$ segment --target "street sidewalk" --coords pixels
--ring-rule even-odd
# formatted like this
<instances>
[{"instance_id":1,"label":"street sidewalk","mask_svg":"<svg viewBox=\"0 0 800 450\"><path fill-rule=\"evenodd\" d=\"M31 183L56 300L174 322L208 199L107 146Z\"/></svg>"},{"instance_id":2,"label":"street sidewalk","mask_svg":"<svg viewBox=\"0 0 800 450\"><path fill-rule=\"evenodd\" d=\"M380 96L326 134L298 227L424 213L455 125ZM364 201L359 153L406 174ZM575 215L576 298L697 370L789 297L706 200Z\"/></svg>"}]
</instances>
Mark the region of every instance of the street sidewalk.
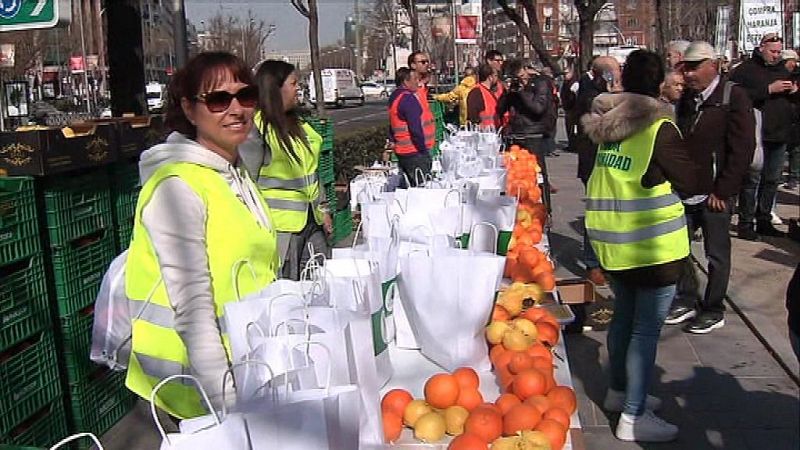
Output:
<instances>
[{"instance_id":1,"label":"street sidewalk","mask_svg":"<svg viewBox=\"0 0 800 450\"><path fill-rule=\"evenodd\" d=\"M680 427L679 440L665 444L642 444L617 441L612 432L619 415L604 412L601 407L606 388L606 331L590 331L565 337L573 379L579 399L580 417L584 432L586 448L590 450L626 449L715 449L792 450L800 448L800 425L798 387L781 366L778 359L797 373L797 362L789 347L784 303L786 286L800 254L800 246L784 238L755 243L733 239L733 268L729 290L731 301L744 312L744 319L730 308L725 315L726 326L707 335L692 335L682 332L679 326L665 327L660 342L652 393L664 401L660 416ZM552 249L558 264L557 277L583 276L581 241L584 187L576 177L577 155L563 152L559 157L547 159L548 170L559 192L553 196L553 226L551 230ZM798 214L797 194L782 193L779 197L779 209L784 217ZM776 353L774 358L756 335L760 334ZM694 253L702 258L702 245L695 244ZM610 289L600 289L602 295L611 296ZM748 322L753 324L756 333L748 327Z\"/></svg>"}]
</instances>

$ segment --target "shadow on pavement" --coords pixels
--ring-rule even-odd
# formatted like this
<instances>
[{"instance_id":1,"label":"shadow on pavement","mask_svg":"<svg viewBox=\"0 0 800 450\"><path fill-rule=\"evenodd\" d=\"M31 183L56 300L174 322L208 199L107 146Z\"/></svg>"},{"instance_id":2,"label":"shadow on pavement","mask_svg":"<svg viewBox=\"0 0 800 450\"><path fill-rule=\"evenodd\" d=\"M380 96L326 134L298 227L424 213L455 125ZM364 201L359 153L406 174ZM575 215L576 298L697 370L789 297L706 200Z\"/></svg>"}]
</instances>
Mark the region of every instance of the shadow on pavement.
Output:
<instances>
[{"instance_id":1,"label":"shadow on pavement","mask_svg":"<svg viewBox=\"0 0 800 450\"><path fill-rule=\"evenodd\" d=\"M549 239L551 244L551 258L557 261L559 265L577 276L585 276L585 268L581 265L583 256L582 242L572 237L561 234L551 230L549 235ZM582 232L582 228L579 230Z\"/></svg>"}]
</instances>

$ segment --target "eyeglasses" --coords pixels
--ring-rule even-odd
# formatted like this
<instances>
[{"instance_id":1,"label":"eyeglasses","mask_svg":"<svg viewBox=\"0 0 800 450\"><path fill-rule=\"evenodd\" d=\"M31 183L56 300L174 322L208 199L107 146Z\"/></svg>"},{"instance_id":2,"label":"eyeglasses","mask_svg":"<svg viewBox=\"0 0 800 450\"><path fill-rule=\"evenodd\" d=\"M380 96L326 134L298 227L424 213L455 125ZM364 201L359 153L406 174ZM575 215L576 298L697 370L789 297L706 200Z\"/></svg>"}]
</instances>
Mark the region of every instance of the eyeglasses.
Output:
<instances>
[{"instance_id":1,"label":"eyeglasses","mask_svg":"<svg viewBox=\"0 0 800 450\"><path fill-rule=\"evenodd\" d=\"M234 94L226 91L214 91L197 95L196 100L204 103L209 111L213 113L220 113L228 110L234 97L243 108L254 108L258 101L258 88L255 86L248 86L241 89Z\"/></svg>"},{"instance_id":2,"label":"eyeglasses","mask_svg":"<svg viewBox=\"0 0 800 450\"><path fill-rule=\"evenodd\" d=\"M429 60L418 60L413 63L417 64L429 64Z\"/></svg>"}]
</instances>

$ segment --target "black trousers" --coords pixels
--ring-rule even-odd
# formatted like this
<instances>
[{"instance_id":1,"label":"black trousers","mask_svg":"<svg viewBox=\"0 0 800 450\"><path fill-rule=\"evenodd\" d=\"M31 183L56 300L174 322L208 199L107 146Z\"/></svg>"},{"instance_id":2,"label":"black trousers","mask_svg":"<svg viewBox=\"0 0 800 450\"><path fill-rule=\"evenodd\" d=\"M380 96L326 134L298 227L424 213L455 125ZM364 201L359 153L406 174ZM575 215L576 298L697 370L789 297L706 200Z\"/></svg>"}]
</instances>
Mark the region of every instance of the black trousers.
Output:
<instances>
[{"instance_id":1,"label":"black trousers","mask_svg":"<svg viewBox=\"0 0 800 450\"><path fill-rule=\"evenodd\" d=\"M694 233L699 227L702 231L705 255L708 261L708 281L705 292L701 297L699 286L694 265L691 259L687 259L686 265L677 286L676 297L675 301L678 305L695 307L699 313L705 312L722 314L725 310L723 300L727 292L731 268L731 241L729 231L733 205L733 199L729 199L726 203L726 210L721 212L710 211L704 203L697 205L685 205L687 225L690 242Z\"/></svg>"},{"instance_id":2,"label":"black trousers","mask_svg":"<svg viewBox=\"0 0 800 450\"><path fill-rule=\"evenodd\" d=\"M398 164L401 170L406 176L411 186L408 187L416 187L418 177L420 182L431 173L432 163L432 156L428 153L423 154L417 153L413 154L405 155L397 155L398 160Z\"/></svg>"}]
</instances>

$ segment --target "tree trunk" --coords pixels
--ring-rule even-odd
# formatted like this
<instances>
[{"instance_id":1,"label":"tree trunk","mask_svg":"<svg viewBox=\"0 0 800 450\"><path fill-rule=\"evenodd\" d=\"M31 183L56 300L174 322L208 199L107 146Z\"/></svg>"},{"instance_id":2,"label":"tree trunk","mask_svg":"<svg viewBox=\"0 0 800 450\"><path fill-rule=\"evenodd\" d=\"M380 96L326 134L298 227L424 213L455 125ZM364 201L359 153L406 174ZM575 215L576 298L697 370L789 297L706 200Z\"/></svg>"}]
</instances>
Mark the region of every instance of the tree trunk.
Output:
<instances>
[{"instance_id":1,"label":"tree trunk","mask_svg":"<svg viewBox=\"0 0 800 450\"><path fill-rule=\"evenodd\" d=\"M656 48L662 57L665 57L667 52L667 44L665 34L664 22L663 18L666 13L663 2L663 0L655 0L656 25Z\"/></svg>"},{"instance_id":2,"label":"tree trunk","mask_svg":"<svg viewBox=\"0 0 800 450\"><path fill-rule=\"evenodd\" d=\"M580 44L579 65L582 71L588 69L588 65L592 57L594 44L593 42L594 24L593 17L579 17L579 40Z\"/></svg>"},{"instance_id":3,"label":"tree trunk","mask_svg":"<svg viewBox=\"0 0 800 450\"><path fill-rule=\"evenodd\" d=\"M557 76L562 72L561 68L550 55L545 46L541 33L535 6L534 0L524 0L520 2L526 12L528 19L528 23L526 23L520 14L508 4L507 0L499 0L498 2L503 9L506 16L514 22L519 30L527 40L534 50L541 61L553 70L553 74Z\"/></svg>"},{"instance_id":4,"label":"tree trunk","mask_svg":"<svg viewBox=\"0 0 800 450\"><path fill-rule=\"evenodd\" d=\"M309 20L309 37L312 67L316 96L316 111L319 116L325 116L324 93L321 73L319 39L319 24L317 0L308 0Z\"/></svg>"}]
</instances>

